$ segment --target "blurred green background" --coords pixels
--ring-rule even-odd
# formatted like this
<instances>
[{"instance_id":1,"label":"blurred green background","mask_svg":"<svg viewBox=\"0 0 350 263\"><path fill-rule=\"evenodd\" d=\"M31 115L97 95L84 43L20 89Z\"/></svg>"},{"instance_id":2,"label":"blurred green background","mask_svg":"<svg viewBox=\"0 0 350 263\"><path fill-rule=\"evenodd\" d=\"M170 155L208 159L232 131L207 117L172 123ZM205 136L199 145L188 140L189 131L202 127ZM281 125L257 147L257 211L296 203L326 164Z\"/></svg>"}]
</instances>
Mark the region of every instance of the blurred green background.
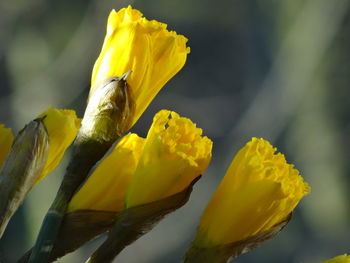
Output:
<instances>
[{"instance_id":1,"label":"blurred green background","mask_svg":"<svg viewBox=\"0 0 350 263\"><path fill-rule=\"evenodd\" d=\"M99 53L105 33L106 20L110 10L132 5L142 11L148 19L155 19L167 23L169 28L188 37L191 53L183 70L165 86L132 131L144 136L155 113L164 108L173 110L193 120L214 142L213 160L208 170L196 186L189 202L182 208L168 216L152 231L124 250L115 262L134 263L179 262L194 235L200 215L227 168L235 152L253 136L268 139L293 162L312 187L312 194L306 197L295 211L293 220L276 238L266 243L262 247L240 257L237 263L302 263L316 263L336 255L350 252L350 161L350 114L349 91L350 77L350 0L179 0L175 1L163 0L132 1L120 0L29 0L1 0L0 5L0 123L4 123L17 133L25 124L50 106L75 109L81 118L85 107L92 67ZM0 262L12 263L33 244L43 217L55 194L66 164L66 159L57 170L32 190L21 209L17 211L0 243ZM58 262L67 263L83 262L103 239L99 238Z\"/></svg>"}]
</instances>

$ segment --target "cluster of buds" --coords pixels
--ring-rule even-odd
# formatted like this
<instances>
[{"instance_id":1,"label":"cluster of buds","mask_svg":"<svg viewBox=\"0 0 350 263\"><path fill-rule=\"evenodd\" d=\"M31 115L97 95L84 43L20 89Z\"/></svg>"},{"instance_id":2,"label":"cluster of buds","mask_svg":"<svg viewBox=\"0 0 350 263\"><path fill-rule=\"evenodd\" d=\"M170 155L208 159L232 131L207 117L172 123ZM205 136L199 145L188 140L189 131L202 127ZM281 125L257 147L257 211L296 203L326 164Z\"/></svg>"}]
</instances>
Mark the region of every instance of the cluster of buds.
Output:
<instances>
[{"instance_id":1,"label":"cluster of buds","mask_svg":"<svg viewBox=\"0 0 350 263\"><path fill-rule=\"evenodd\" d=\"M74 111L50 108L28 124L14 138L10 130L0 126L0 236L4 231L7 224L32 187L52 171L59 163L68 147L72 144L72 155L58 193L44 220L35 245L17 262L44 263L51 262L78 248L88 241L107 231L108 237L86 262L110 263L126 247L148 231L167 214L186 204L194 186L209 165L212 155L212 141L190 119L182 117L173 111L162 110L155 115L146 138L128 132L163 86L184 66L189 49L186 45L187 39L173 31L168 31L166 24L145 19L141 13L129 6L117 12L113 10L108 18L107 31L102 49L93 69L88 103L82 120L77 118ZM201 218L196 236L184 258L184 262L227 262L256 247L274 236L289 222L293 210L304 196L310 192L310 188L292 165L266 140L253 138L236 155ZM326 262L343 262L345 255Z\"/></svg>"}]
</instances>

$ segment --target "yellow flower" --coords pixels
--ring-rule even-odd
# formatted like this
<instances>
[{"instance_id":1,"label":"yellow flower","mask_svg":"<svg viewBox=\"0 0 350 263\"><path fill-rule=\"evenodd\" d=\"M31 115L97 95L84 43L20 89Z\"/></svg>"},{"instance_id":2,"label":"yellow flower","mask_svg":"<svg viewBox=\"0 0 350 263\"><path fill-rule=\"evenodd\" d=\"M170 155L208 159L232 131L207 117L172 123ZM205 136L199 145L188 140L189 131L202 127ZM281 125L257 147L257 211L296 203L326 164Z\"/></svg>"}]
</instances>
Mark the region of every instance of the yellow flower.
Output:
<instances>
[{"instance_id":1,"label":"yellow flower","mask_svg":"<svg viewBox=\"0 0 350 263\"><path fill-rule=\"evenodd\" d=\"M252 138L238 153L233 160L223 179L207 207L201 219L197 235L194 244L198 247L209 247L231 243L242 240L262 232L270 229L275 225L281 223L292 211L303 197L310 192L310 188L300 175L293 165L287 163L283 154L279 153L275 154L276 148L273 148L269 142L262 139Z\"/></svg>"},{"instance_id":2,"label":"yellow flower","mask_svg":"<svg viewBox=\"0 0 350 263\"><path fill-rule=\"evenodd\" d=\"M68 213L78 210L88 210L111 211L117 212L122 210L125 206L125 196L130 180L134 173L144 144L144 139L134 134L128 134L121 139L110 154L103 159L82 187L73 197L68 207Z\"/></svg>"},{"instance_id":3,"label":"yellow flower","mask_svg":"<svg viewBox=\"0 0 350 263\"><path fill-rule=\"evenodd\" d=\"M1 167L8 153L9 152L14 139L11 129L7 128L5 128L3 124L0 124L0 167Z\"/></svg>"},{"instance_id":4,"label":"yellow flower","mask_svg":"<svg viewBox=\"0 0 350 263\"><path fill-rule=\"evenodd\" d=\"M173 31L166 30L167 25L154 20L150 21L143 17L141 12L129 6L118 11L112 10L108 19L107 30L103 46L100 54L94 65L92 75L90 96L94 91L100 82L109 77L120 77L128 71L132 71L127 80L135 106L135 115L132 122L134 124L162 87L184 66L187 55L190 50L186 45L187 40L183 35L178 35Z\"/></svg>"},{"instance_id":5,"label":"yellow flower","mask_svg":"<svg viewBox=\"0 0 350 263\"><path fill-rule=\"evenodd\" d=\"M43 122L46 129L48 133L49 139L49 148L47 160L45 166L42 171L37 180L36 183L42 179L48 174L53 171L60 162L66 150L71 144L75 138L77 134L78 130L80 126L80 119L76 115L75 111L71 110L57 109L51 107L43 113L37 117L44 117Z\"/></svg>"},{"instance_id":6,"label":"yellow flower","mask_svg":"<svg viewBox=\"0 0 350 263\"><path fill-rule=\"evenodd\" d=\"M120 211L127 207L135 206L139 204L147 203L161 199L184 190L198 176L206 169L211 158L212 142L206 137L201 136L203 131L196 127L189 119L181 117L174 112L162 110L155 117L146 139L140 137L135 134L129 134L123 137L114 148L112 152L103 159L71 201L68 208L68 212L79 210Z\"/></svg>"},{"instance_id":7,"label":"yellow flower","mask_svg":"<svg viewBox=\"0 0 350 263\"><path fill-rule=\"evenodd\" d=\"M202 130L195 125L190 119L180 117L177 113L165 110L163 110L155 115L152 125L147 135L142 153L134 175L131 180L126 199L126 207L131 207L159 200L177 193L185 189L197 177L205 171L210 161L211 157L212 141L206 137L202 137Z\"/></svg>"},{"instance_id":8,"label":"yellow flower","mask_svg":"<svg viewBox=\"0 0 350 263\"><path fill-rule=\"evenodd\" d=\"M329 260L327 260L321 263L350 263L350 256L346 254L342 255L340 255Z\"/></svg>"}]
</instances>

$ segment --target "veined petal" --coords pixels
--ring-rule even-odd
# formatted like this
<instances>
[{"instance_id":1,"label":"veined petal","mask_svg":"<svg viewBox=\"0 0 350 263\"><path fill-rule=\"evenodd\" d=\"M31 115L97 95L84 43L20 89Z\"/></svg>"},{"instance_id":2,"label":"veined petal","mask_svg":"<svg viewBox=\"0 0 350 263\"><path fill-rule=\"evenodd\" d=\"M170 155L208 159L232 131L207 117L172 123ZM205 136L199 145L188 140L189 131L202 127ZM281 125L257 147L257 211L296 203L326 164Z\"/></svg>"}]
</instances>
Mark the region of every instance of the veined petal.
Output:
<instances>
[{"instance_id":1,"label":"veined petal","mask_svg":"<svg viewBox=\"0 0 350 263\"><path fill-rule=\"evenodd\" d=\"M93 68L90 94L93 93L97 83L101 82L108 77L119 77L130 70L133 73L128 77L127 82L131 90L135 104L135 115L132 123L134 124L161 88L184 66L187 56L190 50L186 45L187 40L183 35L178 35L173 31L166 30L167 25L154 20L150 21L143 17L141 12L129 6L118 11L112 10L108 19L107 30L103 46L100 54Z\"/></svg>"},{"instance_id":2,"label":"veined petal","mask_svg":"<svg viewBox=\"0 0 350 263\"><path fill-rule=\"evenodd\" d=\"M155 115L152 125L147 135L143 151L134 175L130 183L126 198L126 206L131 207L159 200L177 193L185 189L194 179L205 171L210 161L211 157L212 141L206 137L202 135L202 130L196 127L194 123L189 119L181 117L176 113L164 109Z\"/></svg>"},{"instance_id":3,"label":"veined petal","mask_svg":"<svg viewBox=\"0 0 350 263\"><path fill-rule=\"evenodd\" d=\"M125 206L125 195L131 178L134 174L144 143L144 139L134 134L128 134L121 139L110 154L103 158L91 175L80 189L74 196L69 204L68 212L72 212L76 210L89 210L110 211L117 212L122 210Z\"/></svg>"},{"instance_id":4,"label":"veined petal","mask_svg":"<svg viewBox=\"0 0 350 263\"><path fill-rule=\"evenodd\" d=\"M242 240L268 230L285 219L292 211L302 198L310 192L310 188L292 165L287 163L283 154L279 153L275 154L276 148L273 148L270 143L262 139L254 138L244 146L234 158L226 174L215 193L202 216L195 243L200 247L209 247L231 243Z\"/></svg>"},{"instance_id":5,"label":"veined petal","mask_svg":"<svg viewBox=\"0 0 350 263\"><path fill-rule=\"evenodd\" d=\"M42 179L48 174L53 171L60 162L66 150L71 144L74 140L77 134L78 130L80 126L80 119L76 115L75 111L71 110L61 109L56 109L51 107L43 113L37 117L44 117L43 122L48 133L49 137L49 148L48 157L44 168L41 173L38 177L36 183Z\"/></svg>"},{"instance_id":6,"label":"veined petal","mask_svg":"<svg viewBox=\"0 0 350 263\"><path fill-rule=\"evenodd\" d=\"M10 128L4 128L6 127L2 124L0 124L0 167L1 167L8 153L9 152L14 139L14 137Z\"/></svg>"}]
</instances>

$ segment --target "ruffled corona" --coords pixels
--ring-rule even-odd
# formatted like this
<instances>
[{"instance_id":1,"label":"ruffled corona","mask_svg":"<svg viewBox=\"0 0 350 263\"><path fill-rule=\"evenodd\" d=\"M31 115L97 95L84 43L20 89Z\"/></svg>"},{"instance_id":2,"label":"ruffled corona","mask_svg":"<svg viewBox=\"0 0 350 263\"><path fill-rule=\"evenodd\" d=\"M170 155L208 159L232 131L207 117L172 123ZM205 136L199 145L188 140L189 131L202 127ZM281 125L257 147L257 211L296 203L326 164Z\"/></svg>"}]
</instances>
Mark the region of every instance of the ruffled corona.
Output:
<instances>
[{"instance_id":1,"label":"ruffled corona","mask_svg":"<svg viewBox=\"0 0 350 263\"><path fill-rule=\"evenodd\" d=\"M143 151L139 162L129 187L126 198L126 206L131 207L159 200L177 193L185 189L197 177L205 171L210 161L211 157L212 141L206 137L202 135L202 130L195 125L190 119L180 117L177 113L165 110L163 110L155 115L152 125L147 135Z\"/></svg>"},{"instance_id":2,"label":"ruffled corona","mask_svg":"<svg viewBox=\"0 0 350 263\"><path fill-rule=\"evenodd\" d=\"M276 148L273 148L269 142L263 139L252 138L238 153L233 160L223 179L202 216L196 239L193 243L199 247L209 247L231 243L242 240L268 230L285 220L303 197L310 192L310 188L292 165L287 163L283 154L279 153L275 154Z\"/></svg>"},{"instance_id":3,"label":"ruffled corona","mask_svg":"<svg viewBox=\"0 0 350 263\"><path fill-rule=\"evenodd\" d=\"M127 80L135 106L135 113L132 124L134 124L162 87L184 66L187 55L190 50L186 45L187 40L183 35L178 35L173 31L166 30L167 25L154 20L150 21L143 17L141 12L129 6L118 11L112 10L108 19L107 30L103 46L100 54L94 65L92 75L90 96L101 81L109 77L119 77L128 71L132 71Z\"/></svg>"},{"instance_id":4,"label":"ruffled corona","mask_svg":"<svg viewBox=\"0 0 350 263\"><path fill-rule=\"evenodd\" d=\"M5 128L3 124L0 124L0 167L2 166L3 162L7 155L10 150L12 144L14 139L14 137L10 128Z\"/></svg>"},{"instance_id":5,"label":"ruffled corona","mask_svg":"<svg viewBox=\"0 0 350 263\"><path fill-rule=\"evenodd\" d=\"M325 261L321 263L350 263L350 256L346 254L342 255L341 255Z\"/></svg>"},{"instance_id":6,"label":"ruffled corona","mask_svg":"<svg viewBox=\"0 0 350 263\"><path fill-rule=\"evenodd\" d=\"M134 173L144 144L144 139L134 134L129 134L124 136L109 155L103 159L79 191L74 196L68 206L68 212L72 212L78 210L92 210L117 212L122 210L125 206L125 196L130 180Z\"/></svg>"},{"instance_id":7,"label":"ruffled corona","mask_svg":"<svg viewBox=\"0 0 350 263\"><path fill-rule=\"evenodd\" d=\"M60 162L66 150L71 144L75 138L77 134L78 130L80 126L80 119L78 119L74 110L56 109L51 107L43 113L38 116L39 118L43 118L43 122L48 133L49 137L49 148L47 160L44 168L38 178L36 182L38 182L42 179L48 174L53 171Z\"/></svg>"}]
</instances>

